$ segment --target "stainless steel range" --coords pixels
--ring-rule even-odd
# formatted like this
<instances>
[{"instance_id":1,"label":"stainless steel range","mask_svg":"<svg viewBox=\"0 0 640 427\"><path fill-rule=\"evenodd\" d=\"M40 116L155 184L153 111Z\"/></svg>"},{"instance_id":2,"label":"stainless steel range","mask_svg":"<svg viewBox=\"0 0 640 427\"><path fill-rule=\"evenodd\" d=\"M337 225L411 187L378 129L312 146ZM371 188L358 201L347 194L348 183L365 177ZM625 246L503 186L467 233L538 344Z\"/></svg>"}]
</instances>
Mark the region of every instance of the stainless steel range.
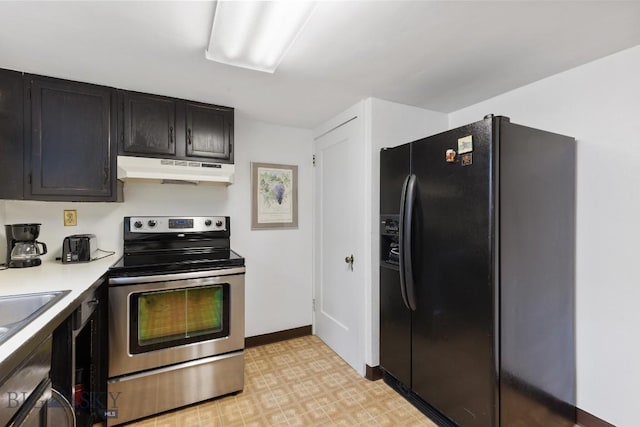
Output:
<instances>
[{"instance_id":1,"label":"stainless steel range","mask_svg":"<svg viewBox=\"0 0 640 427\"><path fill-rule=\"evenodd\" d=\"M109 290L109 366L107 426L119 424L243 389L244 381L244 259L230 249L230 217L174 217L124 217L124 256L110 269Z\"/></svg>"}]
</instances>

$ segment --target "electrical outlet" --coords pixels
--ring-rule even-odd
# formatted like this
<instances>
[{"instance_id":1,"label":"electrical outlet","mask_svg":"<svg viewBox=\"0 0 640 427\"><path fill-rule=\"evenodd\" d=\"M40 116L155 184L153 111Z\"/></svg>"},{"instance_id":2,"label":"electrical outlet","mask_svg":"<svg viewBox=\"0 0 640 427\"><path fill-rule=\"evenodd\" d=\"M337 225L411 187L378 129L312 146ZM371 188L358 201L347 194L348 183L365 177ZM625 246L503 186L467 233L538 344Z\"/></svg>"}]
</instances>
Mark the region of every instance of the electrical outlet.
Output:
<instances>
[{"instance_id":1,"label":"electrical outlet","mask_svg":"<svg viewBox=\"0 0 640 427\"><path fill-rule=\"evenodd\" d=\"M64 226L77 226L77 210L64 210Z\"/></svg>"}]
</instances>

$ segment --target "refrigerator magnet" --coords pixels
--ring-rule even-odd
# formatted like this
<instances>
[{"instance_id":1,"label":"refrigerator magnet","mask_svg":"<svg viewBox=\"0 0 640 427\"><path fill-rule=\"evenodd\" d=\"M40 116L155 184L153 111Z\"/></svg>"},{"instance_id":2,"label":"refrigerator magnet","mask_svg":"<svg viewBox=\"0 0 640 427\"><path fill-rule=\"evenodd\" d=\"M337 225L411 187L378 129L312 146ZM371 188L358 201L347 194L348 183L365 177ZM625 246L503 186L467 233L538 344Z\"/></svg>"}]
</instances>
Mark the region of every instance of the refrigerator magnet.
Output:
<instances>
[{"instance_id":1,"label":"refrigerator magnet","mask_svg":"<svg viewBox=\"0 0 640 427\"><path fill-rule=\"evenodd\" d=\"M445 155L446 162L450 163L454 163L456 160L456 151L452 149L447 149Z\"/></svg>"},{"instance_id":2,"label":"refrigerator magnet","mask_svg":"<svg viewBox=\"0 0 640 427\"><path fill-rule=\"evenodd\" d=\"M458 139L458 154L462 154L472 152L473 148L472 135L469 135Z\"/></svg>"},{"instance_id":3,"label":"refrigerator magnet","mask_svg":"<svg viewBox=\"0 0 640 427\"><path fill-rule=\"evenodd\" d=\"M473 161L472 153L466 153L461 156L461 165L463 166L467 166L472 165Z\"/></svg>"}]
</instances>

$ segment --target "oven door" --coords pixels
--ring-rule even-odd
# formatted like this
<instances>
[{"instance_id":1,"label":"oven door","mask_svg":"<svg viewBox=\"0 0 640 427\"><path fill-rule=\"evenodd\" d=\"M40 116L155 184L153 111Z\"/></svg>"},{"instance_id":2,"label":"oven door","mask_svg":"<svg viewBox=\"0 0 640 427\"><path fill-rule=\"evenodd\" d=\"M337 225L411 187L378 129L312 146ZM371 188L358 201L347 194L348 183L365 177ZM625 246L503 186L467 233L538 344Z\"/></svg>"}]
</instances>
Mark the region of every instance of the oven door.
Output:
<instances>
[{"instance_id":1,"label":"oven door","mask_svg":"<svg viewBox=\"0 0 640 427\"><path fill-rule=\"evenodd\" d=\"M109 378L244 349L244 267L195 272L136 277L111 278L109 284Z\"/></svg>"}]
</instances>

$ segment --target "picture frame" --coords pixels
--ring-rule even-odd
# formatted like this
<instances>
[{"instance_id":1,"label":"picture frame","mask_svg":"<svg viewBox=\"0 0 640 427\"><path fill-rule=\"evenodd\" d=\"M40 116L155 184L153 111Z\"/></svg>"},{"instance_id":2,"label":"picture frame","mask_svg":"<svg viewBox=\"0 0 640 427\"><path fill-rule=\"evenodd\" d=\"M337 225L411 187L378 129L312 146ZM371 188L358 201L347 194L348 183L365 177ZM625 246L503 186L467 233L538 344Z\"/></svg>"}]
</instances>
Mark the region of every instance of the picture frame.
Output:
<instances>
[{"instance_id":1,"label":"picture frame","mask_svg":"<svg viewBox=\"0 0 640 427\"><path fill-rule=\"evenodd\" d=\"M251 228L255 230L264 229L298 229L298 166L268 163L251 162L252 213Z\"/></svg>"}]
</instances>

